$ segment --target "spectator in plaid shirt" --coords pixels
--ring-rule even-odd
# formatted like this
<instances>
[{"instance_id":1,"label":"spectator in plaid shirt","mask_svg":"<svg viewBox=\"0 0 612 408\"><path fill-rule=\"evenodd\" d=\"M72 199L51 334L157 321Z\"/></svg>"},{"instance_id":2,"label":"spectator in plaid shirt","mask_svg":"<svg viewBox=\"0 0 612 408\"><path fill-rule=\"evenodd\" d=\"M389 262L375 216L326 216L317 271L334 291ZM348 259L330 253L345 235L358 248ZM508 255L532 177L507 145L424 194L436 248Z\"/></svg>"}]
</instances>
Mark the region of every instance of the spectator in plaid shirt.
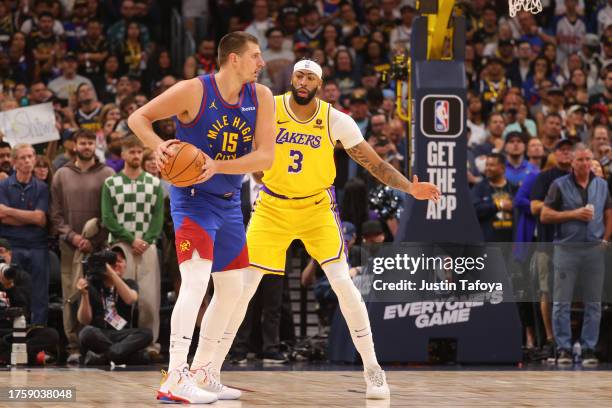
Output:
<instances>
[{"instance_id":1,"label":"spectator in plaid shirt","mask_svg":"<svg viewBox=\"0 0 612 408\"><path fill-rule=\"evenodd\" d=\"M155 243L161 233L164 215L163 192L160 179L142 170L143 152L143 144L133 135L129 135L122 143L122 157L125 163L122 171L106 179L102 188L101 205L103 225L110 231L112 242L121 246L127 257L127 268L125 277L136 280L140 293L138 327L150 329L153 334L153 341L148 351L159 354L159 344L156 343L159 332L160 290L160 272L157 249Z\"/></svg>"}]
</instances>

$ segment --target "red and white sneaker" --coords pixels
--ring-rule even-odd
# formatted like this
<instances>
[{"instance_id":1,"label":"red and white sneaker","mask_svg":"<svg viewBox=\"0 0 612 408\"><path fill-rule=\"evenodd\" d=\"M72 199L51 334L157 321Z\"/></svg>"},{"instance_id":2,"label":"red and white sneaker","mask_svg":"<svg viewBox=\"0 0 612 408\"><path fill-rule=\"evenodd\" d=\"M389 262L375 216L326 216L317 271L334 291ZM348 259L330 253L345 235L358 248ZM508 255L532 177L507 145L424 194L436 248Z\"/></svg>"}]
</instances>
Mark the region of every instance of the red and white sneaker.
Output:
<instances>
[{"instance_id":1,"label":"red and white sneaker","mask_svg":"<svg viewBox=\"0 0 612 408\"><path fill-rule=\"evenodd\" d=\"M212 403L218 400L217 394L205 391L197 386L192 379L188 366L185 363L184 365L167 373L162 371L163 376L161 385L157 392L157 400L166 403L178 403L207 404Z\"/></svg>"},{"instance_id":2,"label":"red and white sneaker","mask_svg":"<svg viewBox=\"0 0 612 408\"><path fill-rule=\"evenodd\" d=\"M197 386L206 391L216 394L219 400L235 400L241 398L241 391L221 384L219 377L219 373L213 371L209 366L206 366L201 368L191 371L192 377Z\"/></svg>"}]
</instances>

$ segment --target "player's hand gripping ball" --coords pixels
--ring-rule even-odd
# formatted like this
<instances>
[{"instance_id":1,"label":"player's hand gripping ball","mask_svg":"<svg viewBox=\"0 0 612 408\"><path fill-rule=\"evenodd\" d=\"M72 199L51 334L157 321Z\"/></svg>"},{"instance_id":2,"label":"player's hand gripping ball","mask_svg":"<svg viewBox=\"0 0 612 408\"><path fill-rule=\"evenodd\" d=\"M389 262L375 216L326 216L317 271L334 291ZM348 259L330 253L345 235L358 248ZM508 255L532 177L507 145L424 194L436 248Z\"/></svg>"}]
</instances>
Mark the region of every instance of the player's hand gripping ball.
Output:
<instances>
[{"instance_id":1,"label":"player's hand gripping ball","mask_svg":"<svg viewBox=\"0 0 612 408\"><path fill-rule=\"evenodd\" d=\"M161 176L172 184L178 187L187 187L195 184L202 173L206 158L202 152L198 148L191 144L185 142L173 143L167 148L173 153L168 159L161 171Z\"/></svg>"}]
</instances>

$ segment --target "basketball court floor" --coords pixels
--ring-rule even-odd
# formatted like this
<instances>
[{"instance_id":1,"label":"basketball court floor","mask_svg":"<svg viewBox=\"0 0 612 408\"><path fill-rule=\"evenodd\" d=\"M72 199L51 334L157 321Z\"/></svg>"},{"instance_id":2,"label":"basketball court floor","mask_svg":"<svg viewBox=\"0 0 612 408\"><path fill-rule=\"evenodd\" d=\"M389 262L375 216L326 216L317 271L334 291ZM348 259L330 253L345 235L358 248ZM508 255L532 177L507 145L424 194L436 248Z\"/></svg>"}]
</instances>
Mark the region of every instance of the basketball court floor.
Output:
<instances>
[{"instance_id":1,"label":"basketball court floor","mask_svg":"<svg viewBox=\"0 0 612 408\"><path fill-rule=\"evenodd\" d=\"M232 408L263 407L432 407L608 407L612 406L612 370L606 365L594 370L575 368L559 369L536 365L528 368L506 367L385 367L392 394L391 401L368 401L364 399L365 383L357 366L304 364L300 363L282 367L261 369L261 365L223 372L223 383L243 389L243 397L238 401L219 401L211 406ZM26 406L31 407L139 407L162 406L154 397L160 378L159 370L152 367L131 367L112 370L89 368L30 368L0 371L0 388L15 387L76 387L76 402L16 402L0 401L0 407Z\"/></svg>"}]
</instances>

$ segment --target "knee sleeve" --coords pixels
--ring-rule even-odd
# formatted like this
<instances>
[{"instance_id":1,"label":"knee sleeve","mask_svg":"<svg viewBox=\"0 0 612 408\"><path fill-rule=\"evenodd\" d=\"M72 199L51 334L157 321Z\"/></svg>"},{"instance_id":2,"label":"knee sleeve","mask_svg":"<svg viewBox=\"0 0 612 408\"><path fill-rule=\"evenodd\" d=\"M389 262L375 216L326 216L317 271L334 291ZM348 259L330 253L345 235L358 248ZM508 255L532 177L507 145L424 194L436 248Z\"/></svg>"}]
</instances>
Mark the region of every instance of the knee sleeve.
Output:
<instances>
[{"instance_id":1,"label":"knee sleeve","mask_svg":"<svg viewBox=\"0 0 612 408\"><path fill-rule=\"evenodd\" d=\"M206 291L210 275L212 265L211 261L197 257L183 262L179 266L181 277L181 291L185 289L190 290L195 290Z\"/></svg>"},{"instance_id":2,"label":"knee sleeve","mask_svg":"<svg viewBox=\"0 0 612 408\"><path fill-rule=\"evenodd\" d=\"M341 261L330 265L326 265L323 269L330 283L330 285L338 298L339 303L343 308L343 305L353 308L363 303L362 298L360 293L352 281L349 272L348 264Z\"/></svg>"}]
</instances>

